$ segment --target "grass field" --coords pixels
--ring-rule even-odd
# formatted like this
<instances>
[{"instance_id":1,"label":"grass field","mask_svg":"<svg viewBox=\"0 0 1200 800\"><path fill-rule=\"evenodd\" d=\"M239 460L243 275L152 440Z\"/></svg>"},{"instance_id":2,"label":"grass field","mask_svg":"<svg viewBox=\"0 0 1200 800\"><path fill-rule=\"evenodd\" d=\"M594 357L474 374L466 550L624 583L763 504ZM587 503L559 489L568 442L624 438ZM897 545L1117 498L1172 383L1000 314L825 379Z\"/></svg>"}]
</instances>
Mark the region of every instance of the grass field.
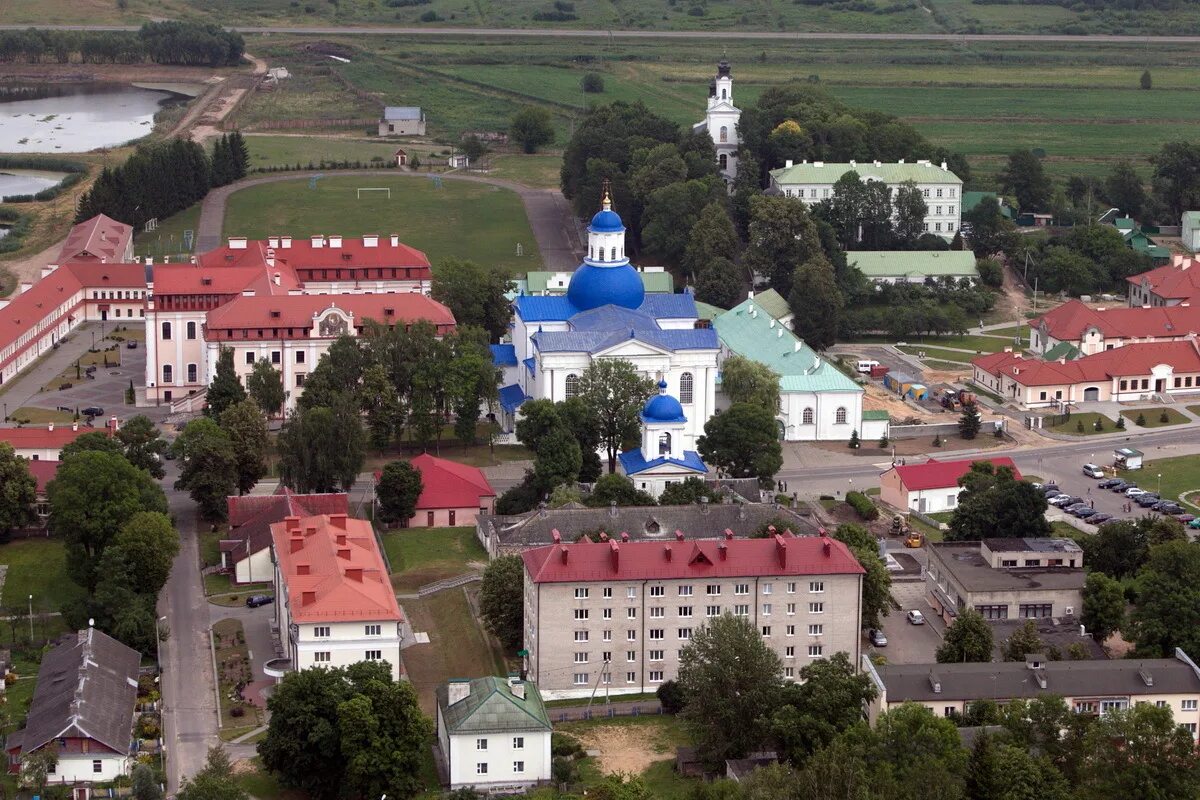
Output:
<instances>
[{"instance_id":1,"label":"grass field","mask_svg":"<svg viewBox=\"0 0 1200 800\"><path fill-rule=\"evenodd\" d=\"M1121 413L1130 422L1135 424L1140 414L1144 418L1144 422L1138 427L1151 428L1164 427L1187 423L1191 421L1187 416L1174 409L1163 407L1151 407ZM1162 421L1162 416L1165 412L1167 418L1166 422Z\"/></svg>"},{"instance_id":2,"label":"grass field","mask_svg":"<svg viewBox=\"0 0 1200 800\"><path fill-rule=\"evenodd\" d=\"M906 352L924 351L931 354L933 350L940 348L954 348L965 352L959 352L942 350L941 355L946 358L968 361L979 352L985 353L998 352L1007 346L1011 346L1011 341L1001 337L970 335L950 335L942 336L907 337L903 342L897 342L893 337L883 336L863 336L842 344L849 347L859 344L892 344L904 347Z\"/></svg>"},{"instance_id":3,"label":"grass field","mask_svg":"<svg viewBox=\"0 0 1200 800\"><path fill-rule=\"evenodd\" d=\"M1114 420L1107 416L1092 412L1073 413L1068 420L1048 429L1060 433L1088 436L1100 433L1112 433L1116 431ZM1103 430L1096 430L1095 425L1097 419L1102 420ZM1083 429L1082 434L1077 428L1082 421Z\"/></svg>"},{"instance_id":4,"label":"grass field","mask_svg":"<svg viewBox=\"0 0 1200 800\"><path fill-rule=\"evenodd\" d=\"M84 589L75 584L66 574L65 546L59 539L33 538L12 541L0 546L0 563L8 566L3 588L2 601L6 608L27 608L32 593L35 613L40 610L60 610L69 603L84 596Z\"/></svg>"},{"instance_id":5,"label":"grass field","mask_svg":"<svg viewBox=\"0 0 1200 800\"><path fill-rule=\"evenodd\" d=\"M161 221L156 230L137 234L135 238L135 253L139 258L153 257L157 263L168 257L173 261L184 259L193 253L200 214L200 203ZM184 232L191 230L191 246L185 246Z\"/></svg>"},{"instance_id":6,"label":"grass field","mask_svg":"<svg viewBox=\"0 0 1200 800\"><path fill-rule=\"evenodd\" d=\"M383 535L384 548L391 566L393 586L400 592L413 592L424 584L472 571L471 562L487 563L487 554L476 538L474 526L450 528L410 528L394 530Z\"/></svg>"},{"instance_id":7,"label":"grass field","mask_svg":"<svg viewBox=\"0 0 1200 800\"><path fill-rule=\"evenodd\" d=\"M306 179L253 186L231 194L227 208L223 235L262 238L285 231L297 237L337 232L345 236L398 233L402 241L426 252L432 264L453 256L522 272L541 268L541 258L520 198L513 192L488 185L446 180L439 190L428 178L413 176L330 176L321 179L313 190ZM390 187L391 199L378 192L357 199L358 187ZM516 256L516 244L522 245L524 255Z\"/></svg>"},{"instance_id":8,"label":"grass field","mask_svg":"<svg viewBox=\"0 0 1200 800\"><path fill-rule=\"evenodd\" d=\"M1164 499L1177 499L1185 493L1200 490L1200 456L1183 456L1179 457L1144 461L1143 470L1122 473L1122 477L1136 482L1141 488L1159 493ZM1194 508L1200 508L1197 504L1197 498L1193 496L1188 504Z\"/></svg>"}]
</instances>

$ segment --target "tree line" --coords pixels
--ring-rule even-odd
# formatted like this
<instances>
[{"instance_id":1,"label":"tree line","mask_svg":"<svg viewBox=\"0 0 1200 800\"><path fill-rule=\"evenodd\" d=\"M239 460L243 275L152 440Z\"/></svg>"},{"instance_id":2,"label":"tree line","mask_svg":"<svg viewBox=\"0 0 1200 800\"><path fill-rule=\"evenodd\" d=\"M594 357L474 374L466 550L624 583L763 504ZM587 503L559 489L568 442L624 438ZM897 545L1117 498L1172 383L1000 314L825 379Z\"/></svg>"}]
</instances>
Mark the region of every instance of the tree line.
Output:
<instances>
[{"instance_id":1,"label":"tree line","mask_svg":"<svg viewBox=\"0 0 1200 800\"><path fill-rule=\"evenodd\" d=\"M245 176L249 165L249 154L243 137L238 131L217 138L211 155L200 145L190 140L178 138L140 145L124 164L113 167L104 167L94 183L79 199L76 212L76 222L82 222L101 213L139 228L153 218L163 219L187 208L203 199L211 188L222 186Z\"/></svg>"},{"instance_id":2,"label":"tree line","mask_svg":"<svg viewBox=\"0 0 1200 800\"><path fill-rule=\"evenodd\" d=\"M0 63L22 62L31 63L113 63L130 64L148 61L170 65L236 66L241 62L245 48L243 37L238 33L213 24L190 22L165 21L144 23L139 31L73 31L30 28L24 30L0 31Z\"/></svg>"}]
</instances>

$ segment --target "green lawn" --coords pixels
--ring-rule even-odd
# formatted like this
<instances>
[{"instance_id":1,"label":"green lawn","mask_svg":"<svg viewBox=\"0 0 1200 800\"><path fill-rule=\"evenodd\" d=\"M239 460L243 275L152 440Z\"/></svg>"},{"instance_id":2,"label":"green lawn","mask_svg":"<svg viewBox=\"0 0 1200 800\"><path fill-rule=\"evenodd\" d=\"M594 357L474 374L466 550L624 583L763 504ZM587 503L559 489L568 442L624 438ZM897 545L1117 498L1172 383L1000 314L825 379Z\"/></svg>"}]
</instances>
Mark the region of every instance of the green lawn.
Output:
<instances>
[{"instance_id":1,"label":"green lawn","mask_svg":"<svg viewBox=\"0 0 1200 800\"><path fill-rule=\"evenodd\" d=\"M958 349L968 351L954 354L956 356L967 360L979 353L1000 352L1004 347L1012 345L1011 341L1000 337L972 335L949 335L945 336L917 336L905 337L902 345L929 351L927 346ZM857 344L900 344L893 336L860 336L849 342L840 342L839 344L850 346Z\"/></svg>"},{"instance_id":2,"label":"green lawn","mask_svg":"<svg viewBox=\"0 0 1200 800\"><path fill-rule=\"evenodd\" d=\"M1144 461L1143 470L1121 472L1121 477L1135 482L1141 487L1150 491L1156 491L1165 499L1177 499L1185 493L1200 490L1200 456L1183 456L1179 457ZM1200 497L1192 496L1188 504L1200 514Z\"/></svg>"},{"instance_id":3,"label":"green lawn","mask_svg":"<svg viewBox=\"0 0 1200 800\"><path fill-rule=\"evenodd\" d=\"M1141 415L1145 421L1139 427L1150 428L1164 427L1192 422L1189 418L1175 409L1163 407L1154 407L1121 412L1122 416L1126 418L1129 422L1137 424L1137 420ZM1167 418L1165 422L1161 418L1165 412Z\"/></svg>"},{"instance_id":4,"label":"green lawn","mask_svg":"<svg viewBox=\"0 0 1200 800\"><path fill-rule=\"evenodd\" d=\"M1186 407L1188 411L1194 414L1200 415L1200 405L1191 405Z\"/></svg>"},{"instance_id":5,"label":"green lawn","mask_svg":"<svg viewBox=\"0 0 1200 800\"><path fill-rule=\"evenodd\" d=\"M2 594L3 605L7 608L27 608L31 593L33 597L34 611L60 610L69 603L83 597L85 591L67 577L64 545L61 540L49 538L33 538L12 541L0 546L0 563L8 566Z\"/></svg>"},{"instance_id":6,"label":"green lawn","mask_svg":"<svg viewBox=\"0 0 1200 800\"><path fill-rule=\"evenodd\" d=\"M471 571L471 562L487 562L487 553L477 540L475 527L457 527L453 528L409 528L390 531L383 535L383 541L393 574L393 584L398 591L413 592L422 585Z\"/></svg>"},{"instance_id":7,"label":"green lawn","mask_svg":"<svg viewBox=\"0 0 1200 800\"><path fill-rule=\"evenodd\" d=\"M1010 341L1014 338L1020 338L1024 341L1028 340L1030 329L1029 325L1019 325L1001 329L987 330L985 335L1002 337Z\"/></svg>"},{"instance_id":8,"label":"green lawn","mask_svg":"<svg viewBox=\"0 0 1200 800\"><path fill-rule=\"evenodd\" d=\"M1068 420L1058 425L1048 429L1060 433L1075 435L1092 435L1100 433L1112 433L1117 430L1113 419L1095 412L1072 413ZM1095 423L1098 418L1102 420L1103 429L1098 431L1095 428ZM1082 433L1078 430L1078 426L1081 421L1084 429Z\"/></svg>"},{"instance_id":9,"label":"green lawn","mask_svg":"<svg viewBox=\"0 0 1200 800\"><path fill-rule=\"evenodd\" d=\"M490 157L490 176L509 180L536 188L558 188L560 184L560 172L562 164L562 157L556 154L497 154Z\"/></svg>"},{"instance_id":10,"label":"green lawn","mask_svg":"<svg viewBox=\"0 0 1200 800\"><path fill-rule=\"evenodd\" d=\"M140 258L153 257L157 263L169 257L171 261L186 260L194 251L200 214L200 204L197 204L161 221L154 231L142 231L135 236L135 253ZM185 246L185 232L191 230L191 246Z\"/></svg>"},{"instance_id":11,"label":"green lawn","mask_svg":"<svg viewBox=\"0 0 1200 800\"><path fill-rule=\"evenodd\" d=\"M345 176L331 175L320 180L312 190L307 179L259 185L236 191L228 200L223 235L259 238L286 232L296 237L337 233L347 236L398 233L403 242L426 252L432 264L453 256L522 272L541 268L541 259L521 199L513 192L488 185L447 180L438 189L428 176ZM390 187L391 199L380 193L371 193L358 200L356 189L362 187ZM524 255L516 256L516 245L521 244Z\"/></svg>"},{"instance_id":12,"label":"green lawn","mask_svg":"<svg viewBox=\"0 0 1200 800\"><path fill-rule=\"evenodd\" d=\"M75 419L74 414L56 410L29 406L25 406L13 410L9 416L14 420L27 424L40 425L52 422L58 424L71 424Z\"/></svg>"},{"instance_id":13,"label":"green lawn","mask_svg":"<svg viewBox=\"0 0 1200 800\"><path fill-rule=\"evenodd\" d=\"M394 151L401 146L412 155L415 151L409 144L399 145L394 142L342 136L316 136L251 134L245 137L249 151L251 169L275 166L294 166L298 164L305 169L310 163L318 164L322 161L353 161L372 162L377 160L392 165ZM424 162L428 151L427 147L416 150Z\"/></svg>"},{"instance_id":14,"label":"green lawn","mask_svg":"<svg viewBox=\"0 0 1200 800\"><path fill-rule=\"evenodd\" d=\"M910 355L918 356L924 352L924 360L934 359L943 361L958 362L957 366L966 366L974 355L970 353L933 347L929 347L917 345L907 345L896 348L900 351Z\"/></svg>"},{"instance_id":15,"label":"green lawn","mask_svg":"<svg viewBox=\"0 0 1200 800\"><path fill-rule=\"evenodd\" d=\"M926 359L922 363L930 369L949 371L961 371L965 369L970 369L969 364L965 364L961 362L957 362L943 361L935 359Z\"/></svg>"}]
</instances>

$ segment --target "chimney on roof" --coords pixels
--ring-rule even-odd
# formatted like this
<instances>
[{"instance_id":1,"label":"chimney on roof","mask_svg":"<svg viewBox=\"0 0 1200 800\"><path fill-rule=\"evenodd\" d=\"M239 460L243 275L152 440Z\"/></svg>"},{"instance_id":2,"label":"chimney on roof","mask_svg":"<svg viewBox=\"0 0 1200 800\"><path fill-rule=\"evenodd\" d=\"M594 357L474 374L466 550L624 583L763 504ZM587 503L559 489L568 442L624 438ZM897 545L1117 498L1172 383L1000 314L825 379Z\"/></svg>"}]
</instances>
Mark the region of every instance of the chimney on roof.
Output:
<instances>
[{"instance_id":1,"label":"chimney on roof","mask_svg":"<svg viewBox=\"0 0 1200 800\"><path fill-rule=\"evenodd\" d=\"M608 541L608 534L604 531L599 532L599 539L602 543Z\"/></svg>"},{"instance_id":2,"label":"chimney on roof","mask_svg":"<svg viewBox=\"0 0 1200 800\"><path fill-rule=\"evenodd\" d=\"M562 538L560 532L556 529L552 529L551 533L553 544L561 544Z\"/></svg>"},{"instance_id":3,"label":"chimney on roof","mask_svg":"<svg viewBox=\"0 0 1200 800\"><path fill-rule=\"evenodd\" d=\"M831 556L832 547L831 540L826 534L822 533L822 542L823 552L826 557Z\"/></svg>"},{"instance_id":4,"label":"chimney on roof","mask_svg":"<svg viewBox=\"0 0 1200 800\"><path fill-rule=\"evenodd\" d=\"M78 421L76 421L72 423L72 431L78 431L79 429L79 425Z\"/></svg>"},{"instance_id":5,"label":"chimney on roof","mask_svg":"<svg viewBox=\"0 0 1200 800\"><path fill-rule=\"evenodd\" d=\"M299 516L289 515L284 518L285 530L290 531L298 531L300 518Z\"/></svg>"},{"instance_id":6,"label":"chimney on roof","mask_svg":"<svg viewBox=\"0 0 1200 800\"><path fill-rule=\"evenodd\" d=\"M391 234L389 238L390 238L390 246L395 247L399 247L399 238L398 234Z\"/></svg>"},{"instance_id":7,"label":"chimney on roof","mask_svg":"<svg viewBox=\"0 0 1200 800\"><path fill-rule=\"evenodd\" d=\"M947 163L946 161L942 161L940 165L940 166L942 170L946 170L947 168Z\"/></svg>"},{"instance_id":8,"label":"chimney on roof","mask_svg":"<svg viewBox=\"0 0 1200 800\"><path fill-rule=\"evenodd\" d=\"M793 160L789 159L785 161L785 168L789 168L793 167Z\"/></svg>"},{"instance_id":9,"label":"chimney on roof","mask_svg":"<svg viewBox=\"0 0 1200 800\"><path fill-rule=\"evenodd\" d=\"M278 248L280 240L278 236L269 236L267 241L269 248Z\"/></svg>"},{"instance_id":10,"label":"chimney on roof","mask_svg":"<svg viewBox=\"0 0 1200 800\"><path fill-rule=\"evenodd\" d=\"M853 168L857 166L857 164L856 160L850 160L849 165Z\"/></svg>"},{"instance_id":11,"label":"chimney on roof","mask_svg":"<svg viewBox=\"0 0 1200 800\"><path fill-rule=\"evenodd\" d=\"M722 541L718 543L718 548L719 558L723 561L727 559L728 553L728 548L725 542Z\"/></svg>"},{"instance_id":12,"label":"chimney on roof","mask_svg":"<svg viewBox=\"0 0 1200 800\"><path fill-rule=\"evenodd\" d=\"M878 160L874 160L874 166L878 168L879 167L881 166L881 162Z\"/></svg>"},{"instance_id":13,"label":"chimney on roof","mask_svg":"<svg viewBox=\"0 0 1200 800\"><path fill-rule=\"evenodd\" d=\"M447 684L448 705L453 705L469 697L471 692L470 681L465 679L451 679Z\"/></svg>"},{"instance_id":14,"label":"chimney on roof","mask_svg":"<svg viewBox=\"0 0 1200 800\"><path fill-rule=\"evenodd\" d=\"M301 597L301 606L303 607L315 603L316 599L316 591L303 591Z\"/></svg>"},{"instance_id":15,"label":"chimney on roof","mask_svg":"<svg viewBox=\"0 0 1200 800\"><path fill-rule=\"evenodd\" d=\"M305 527L305 531L304 534L306 537L314 535L316 532L316 528L313 524Z\"/></svg>"},{"instance_id":16,"label":"chimney on roof","mask_svg":"<svg viewBox=\"0 0 1200 800\"><path fill-rule=\"evenodd\" d=\"M302 576L311 575L311 565L306 563L296 565L296 574Z\"/></svg>"},{"instance_id":17,"label":"chimney on roof","mask_svg":"<svg viewBox=\"0 0 1200 800\"><path fill-rule=\"evenodd\" d=\"M359 583L363 582L363 567L354 567L345 569L345 575L348 579Z\"/></svg>"},{"instance_id":18,"label":"chimney on roof","mask_svg":"<svg viewBox=\"0 0 1200 800\"><path fill-rule=\"evenodd\" d=\"M342 244L342 235L331 235L328 240L329 247L334 248L341 248Z\"/></svg>"},{"instance_id":19,"label":"chimney on roof","mask_svg":"<svg viewBox=\"0 0 1200 800\"><path fill-rule=\"evenodd\" d=\"M630 538L628 532L622 532L620 537L622 542L629 542Z\"/></svg>"},{"instance_id":20,"label":"chimney on roof","mask_svg":"<svg viewBox=\"0 0 1200 800\"><path fill-rule=\"evenodd\" d=\"M48 423L48 430L49 432L53 432L54 428L54 424L52 421Z\"/></svg>"},{"instance_id":21,"label":"chimney on roof","mask_svg":"<svg viewBox=\"0 0 1200 800\"><path fill-rule=\"evenodd\" d=\"M619 572L619 557L620 547L617 542L610 542L610 556L612 568L614 572Z\"/></svg>"},{"instance_id":22,"label":"chimney on roof","mask_svg":"<svg viewBox=\"0 0 1200 800\"><path fill-rule=\"evenodd\" d=\"M324 235L313 235L310 239L311 245L314 249L318 249L324 247Z\"/></svg>"},{"instance_id":23,"label":"chimney on roof","mask_svg":"<svg viewBox=\"0 0 1200 800\"><path fill-rule=\"evenodd\" d=\"M20 285L20 289L19 294L22 294L32 289L33 284L30 282L22 282Z\"/></svg>"},{"instance_id":24,"label":"chimney on roof","mask_svg":"<svg viewBox=\"0 0 1200 800\"><path fill-rule=\"evenodd\" d=\"M823 161L814 161L813 163L815 167L821 168L825 165Z\"/></svg>"},{"instance_id":25,"label":"chimney on roof","mask_svg":"<svg viewBox=\"0 0 1200 800\"><path fill-rule=\"evenodd\" d=\"M351 556L351 551L349 547L343 547L337 549L337 558L344 560L350 560Z\"/></svg>"},{"instance_id":26,"label":"chimney on roof","mask_svg":"<svg viewBox=\"0 0 1200 800\"><path fill-rule=\"evenodd\" d=\"M296 535L290 536L290 553L295 553L301 550L304 545L304 540L302 536Z\"/></svg>"},{"instance_id":27,"label":"chimney on roof","mask_svg":"<svg viewBox=\"0 0 1200 800\"><path fill-rule=\"evenodd\" d=\"M347 518L347 514L343 513L339 513L335 514L330 514L329 517L330 524L334 527L342 530L346 530Z\"/></svg>"},{"instance_id":28,"label":"chimney on roof","mask_svg":"<svg viewBox=\"0 0 1200 800\"><path fill-rule=\"evenodd\" d=\"M366 248L374 248L378 246L379 235L373 234L365 234L362 238L363 246Z\"/></svg>"},{"instance_id":29,"label":"chimney on roof","mask_svg":"<svg viewBox=\"0 0 1200 800\"><path fill-rule=\"evenodd\" d=\"M286 249L292 246L292 236L281 236L280 243L281 247Z\"/></svg>"},{"instance_id":30,"label":"chimney on roof","mask_svg":"<svg viewBox=\"0 0 1200 800\"><path fill-rule=\"evenodd\" d=\"M512 695L518 699L525 700L525 684L517 675L510 675L508 678L508 686Z\"/></svg>"},{"instance_id":31,"label":"chimney on roof","mask_svg":"<svg viewBox=\"0 0 1200 800\"><path fill-rule=\"evenodd\" d=\"M932 690L935 694L941 694L942 688L940 678L932 669L928 675L929 684Z\"/></svg>"},{"instance_id":32,"label":"chimney on roof","mask_svg":"<svg viewBox=\"0 0 1200 800\"><path fill-rule=\"evenodd\" d=\"M787 568L787 552L786 543L782 536L778 534L774 534L774 538L776 546L776 552L781 568Z\"/></svg>"},{"instance_id":33,"label":"chimney on roof","mask_svg":"<svg viewBox=\"0 0 1200 800\"><path fill-rule=\"evenodd\" d=\"M727 528L723 531L724 540L730 541L734 539L734 534L731 529Z\"/></svg>"},{"instance_id":34,"label":"chimney on roof","mask_svg":"<svg viewBox=\"0 0 1200 800\"><path fill-rule=\"evenodd\" d=\"M568 548L564 545L560 545L560 556L562 564L568 564Z\"/></svg>"},{"instance_id":35,"label":"chimney on roof","mask_svg":"<svg viewBox=\"0 0 1200 800\"><path fill-rule=\"evenodd\" d=\"M234 250L247 249L247 241L246 237L229 237L228 242L229 249Z\"/></svg>"},{"instance_id":36,"label":"chimney on roof","mask_svg":"<svg viewBox=\"0 0 1200 800\"><path fill-rule=\"evenodd\" d=\"M120 423L116 415L111 416L107 425L109 429L109 435L111 436L119 430Z\"/></svg>"},{"instance_id":37,"label":"chimney on roof","mask_svg":"<svg viewBox=\"0 0 1200 800\"><path fill-rule=\"evenodd\" d=\"M681 542L685 540L684 534L681 530L677 529L675 532L675 536L676 540Z\"/></svg>"},{"instance_id":38,"label":"chimney on roof","mask_svg":"<svg viewBox=\"0 0 1200 800\"><path fill-rule=\"evenodd\" d=\"M335 540L336 544L340 546L342 545L346 545L347 541L347 537L345 533L340 533L336 535Z\"/></svg>"},{"instance_id":39,"label":"chimney on roof","mask_svg":"<svg viewBox=\"0 0 1200 800\"><path fill-rule=\"evenodd\" d=\"M281 286L281 273L275 272L273 275L273 282L275 286ZM275 265L274 264L274 259L272 256L269 260L271 266Z\"/></svg>"},{"instance_id":40,"label":"chimney on roof","mask_svg":"<svg viewBox=\"0 0 1200 800\"><path fill-rule=\"evenodd\" d=\"M670 544L664 544L664 556L666 561L668 562L672 561L672 548Z\"/></svg>"}]
</instances>

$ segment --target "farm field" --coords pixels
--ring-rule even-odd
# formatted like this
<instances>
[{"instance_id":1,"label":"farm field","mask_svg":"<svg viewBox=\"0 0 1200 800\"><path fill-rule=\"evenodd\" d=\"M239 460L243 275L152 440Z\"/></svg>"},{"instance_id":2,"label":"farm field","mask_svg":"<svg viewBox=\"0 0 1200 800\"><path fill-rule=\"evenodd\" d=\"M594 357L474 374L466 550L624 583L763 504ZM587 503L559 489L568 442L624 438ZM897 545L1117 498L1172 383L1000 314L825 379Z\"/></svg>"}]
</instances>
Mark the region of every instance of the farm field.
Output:
<instances>
[{"instance_id":1,"label":"farm field","mask_svg":"<svg viewBox=\"0 0 1200 800\"><path fill-rule=\"evenodd\" d=\"M520 198L513 192L488 185L447 180L438 189L429 178L418 176L340 176L335 174L320 179L312 190L307 179L258 185L231 194L226 211L223 235L262 238L285 230L298 237L337 232L345 236L360 236L365 233L398 233L404 242L425 252L433 265L446 258L468 259L521 272L541 268L541 259ZM357 197L358 187L391 188L391 198L376 192ZM524 256L515 255L518 242L522 245Z\"/></svg>"}]
</instances>

